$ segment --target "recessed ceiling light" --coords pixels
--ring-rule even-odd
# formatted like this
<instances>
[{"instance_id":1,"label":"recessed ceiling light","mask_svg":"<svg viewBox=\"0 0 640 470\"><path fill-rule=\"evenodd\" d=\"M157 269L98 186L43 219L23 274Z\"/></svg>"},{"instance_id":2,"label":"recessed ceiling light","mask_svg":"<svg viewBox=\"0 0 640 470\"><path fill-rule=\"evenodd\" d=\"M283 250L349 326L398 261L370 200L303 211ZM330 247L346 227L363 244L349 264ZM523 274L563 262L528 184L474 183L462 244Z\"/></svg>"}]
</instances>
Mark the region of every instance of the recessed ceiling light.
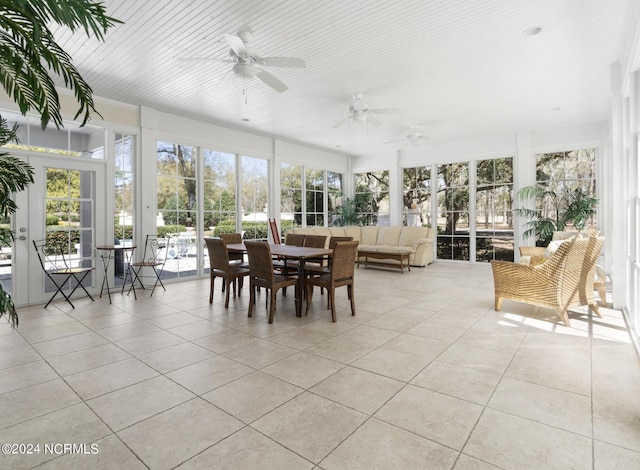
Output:
<instances>
[{"instance_id":1,"label":"recessed ceiling light","mask_svg":"<svg viewBox=\"0 0 640 470\"><path fill-rule=\"evenodd\" d=\"M241 118L241 120L245 122L249 122L250 120L250 118Z\"/></svg>"},{"instance_id":2,"label":"recessed ceiling light","mask_svg":"<svg viewBox=\"0 0 640 470\"><path fill-rule=\"evenodd\" d=\"M561 107L554 107L550 109L553 111L558 111L562 109Z\"/></svg>"},{"instance_id":3,"label":"recessed ceiling light","mask_svg":"<svg viewBox=\"0 0 640 470\"><path fill-rule=\"evenodd\" d=\"M542 31L542 28L540 27L535 26L529 28L524 31L523 32L524 35L529 36L534 36L538 34Z\"/></svg>"}]
</instances>

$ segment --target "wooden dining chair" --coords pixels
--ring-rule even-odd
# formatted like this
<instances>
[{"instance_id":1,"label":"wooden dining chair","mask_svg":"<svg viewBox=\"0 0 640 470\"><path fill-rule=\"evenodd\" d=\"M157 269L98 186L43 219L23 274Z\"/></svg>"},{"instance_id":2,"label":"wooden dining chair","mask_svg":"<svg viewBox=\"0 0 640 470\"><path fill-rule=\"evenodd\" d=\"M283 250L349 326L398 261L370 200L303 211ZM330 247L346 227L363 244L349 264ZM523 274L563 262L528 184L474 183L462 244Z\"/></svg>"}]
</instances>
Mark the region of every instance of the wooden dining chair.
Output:
<instances>
[{"instance_id":1,"label":"wooden dining chair","mask_svg":"<svg viewBox=\"0 0 640 470\"><path fill-rule=\"evenodd\" d=\"M269 324L273 323L274 314L276 306L276 294L278 289L290 286L296 286L296 299L299 298L297 290L298 281L295 277L274 273L272 256L269 244L262 242L245 241L249 263L250 297L248 312L248 316L252 318L255 307L255 294L256 288L261 287L269 290L270 294L269 313Z\"/></svg>"},{"instance_id":2,"label":"wooden dining chair","mask_svg":"<svg viewBox=\"0 0 640 470\"><path fill-rule=\"evenodd\" d=\"M335 296L335 289L346 285L351 307L351 314L355 316L354 281L354 269L355 265L354 261L358 245L358 241L345 241L343 242L337 242L333 251L332 262L330 268L329 273L324 273L318 276L308 278L305 283L306 293L306 314L308 314L312 298L314 286L322 287L327 289L329 298L329 307L331 310L332 322L336 322Z\"/></svg>"},{"instance_id":3,"label":"wooden dining chair","mask_svg":"<svg viewBox=\"0 0 640 470\"><path fill-rule=\"evenodd\" d=\"M274 244L281 244L281 237L275 218L273 219L268 219L269 226L272 238Z\"/></svg>"},{"instance_id":4,"label":"wooden dining chair","mask_svg":"<svg viewBox=\"0 0 640 470\"><path fill-rule=\"evenodd\" d=\"M287 233L285 237L285 244L287 245L300 247L305 246L305 240L307 236L307 235L303 234L291 233Z\"/></svg>"},{"instance_id":5,"label":"wooden dining chair","mask_svg":"<svg viewBox=\"0 0 640 470\"><path fill-rule=\"evenodd\" d=\"M243 244L242 233L225 233L223 234L219 234L219 238L225 241L226 245L233 244ZM240 263L244 262L244 254L240 252L229 252L229 261L232 262L240 262Z\"/></svg>"},{"instance_id":6,"label":"wooden dining chair","mask_svg":"<svg viewBox=\"0 0 640 470\"><path fill-rule=\"evenodd\" d=\"M249 269L229 262L229 257L225 240L218 238L205 238L205 242L208 250L210 265L210 285L209 304L213 303L214 282L216 277L221 277L226 286L225 308L228 308L230 297L231 286L233 285L234 297L236 293L236 279L238 284L238 294L240 297L243 284L243 278L249 275Z\"/></svg>"},{"instance_id":7,"label":"wooden dining chair","mask_svg":"<svg viewBox=\"0 0 640 470\"><path fill-rule=\"evenodd\" d=\"M219 234L219 238L225 241L226 245L233 244L242 244L243 241L241 233L226 233L224 234ZM245 262L244 257L244 253L240 252L228 252L229 260L230 264L236 264L242 267L248 268L248 263ZM222 292L224 293L226 289L226 284L224 281L222 284Z\"/></svg>"},{"instance_id":8,"label":"wooden dining chair","mask_svg":"<svg viewBox=\"0 0 640 470\"><path fill-rule=\"evenodd\" d=\"M318 259L313 258L308 260L305 264L305 277L316 276L323 274L328 274L330 273L332 257L326 257L328 258ZM347 241L352 241L354 237L344 236L331 236L329 240L329 249L333 250L338 242ZM324 288L320 287L321 294L324 294ZM330 300L328 296L327 301L327 306L329 309L329 302Z\"/></svg>"}]
</instances>

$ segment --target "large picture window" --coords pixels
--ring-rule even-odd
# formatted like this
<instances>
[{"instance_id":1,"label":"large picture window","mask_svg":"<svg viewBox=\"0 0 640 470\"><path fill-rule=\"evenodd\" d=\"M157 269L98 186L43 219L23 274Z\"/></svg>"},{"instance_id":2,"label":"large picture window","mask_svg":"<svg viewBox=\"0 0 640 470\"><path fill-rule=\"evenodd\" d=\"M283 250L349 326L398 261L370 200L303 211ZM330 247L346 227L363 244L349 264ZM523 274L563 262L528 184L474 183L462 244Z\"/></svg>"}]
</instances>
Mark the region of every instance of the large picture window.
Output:
<instances>
[{"instance_id":1,"label":"large picture window","mask_svg":"<svg viewBox=\"0 0 640 470\"><path fill-rule=\"evenodd\" d=\"M236 233L236 155L205 149L203 153L203 163L204 209L202 213L204 232L215 235L222 233Z\"/></svg>"},{"instance_id":2,"label":"large picture window","mask_svg":"<svg viewBox=\"0 0 640 470\"><path fill-rule=\"evenodd\" d=\"M196 198L197 194L196 161L197 153L195 147L167 142L157 141L157 161L156 165L157 177L157 188L156 203L158 211L156 233L160 235L171 234L176 238L176 245L173 250L174 254L166 263L162 274L162 278L175 277L181 277L196 274L197 268L198 247L195 230L198 222L197 215Z\"/></svg>"},{"instance_id":3,"label":"large picture window","mask_svg":"<svg viewBox=\"0 0 640 470\"><path fill-rule=\"evenodd\" d=\"M541 212L542 216L552 219L556 219L556 213L565 209L573 194L577 191L590 197L596 197L595 161L596 152L595 148L539 154L536 158L536 184L545 190L546 195L536 200L536 209ZM593 214L587 221L585 228L596 228L597 224L596 214Z\"/></svg>"},{"instance_id":4,"label":"large picture window","mask_svg":"<svg viewBox=\"0 0 640 470\"><path fill-rule=\"evenodd\" d=\"M241 156L241 183L242 225L245 239L267 239L267 221L268 217L267 213L268 193L268 161L266 160L247 156Z\"/></svg>"},{"instance_id":5,"label":"large picture window","mask_svg":"<svg viewBox=\"0 0 640 470\"><path fill-rule=\"evenodd\" d=\"M325 185L324 180L324 171L310 168L306 168L305 175L306 201L306 226L324 226L324 189Z\"/></svg>"},{"instance_id":6,"label":"large picture window","mask_svg":"<svg viewBox=\"0 0 640 470\"><path fill-rule=\"evenodd\" d=\"M285 221L292 226L297 227L301 226L303 217L302 202L302 182L303 168L302 166L285 163L282 163L280 169L281 203L280 209L281 221Z\"/></svg>"},{"instance_id":7,"label":"large picture window","mask_svg":"<svg viewBox=\"0 0 640 470\"><path fill-rule=\"evenodd\" d=\"M342 221L339 216L342 199L342 174L283 162L280 167L280 193L281 197L280 210L282 229L284 230L290 227L309 226L324 226L327 216L329 225L340 225ZM325 209L325 197L329 206Z\"/></svg>"},{"instance_id":8,"label":"large picture window","mask_svg":"<svg viewBox=\"0 0 640 470\"><path fill-rule=\"evenodd\" d=\"M354 195L357 214L362 225L370 225L387 226L390 224L389 213L390 208L389 201L389 171L384 171L368 172L355 174L355 190Z\"/></svg>"},{"instance_id":9,"label":"large picture window","mask_svg":"<svg viewBox=\"0 0 640 470\"><path fill-rule=\"evenodd\" d=\"M490 261L496 259L514 261L514 237L512 208L513 204L513 157L478 161L476 167L476 261Z\"/></svg>"},{"instance_id":10,"label":"large picture window","mask_svg":"<svg viewBox=\"0 0 640 470\"><path fill-rule=\"evenodd\" d=\"M114 167L114 203L115 216L114 233L114 239L120 240L133 240L134 208L134 162L136 143L135 136L131 135L115 134Z\"/></svg>"},{"instance_id":11,"label":"large picture window","mask_svg":"<svg viewBox=\"0 0 640 470\"><path fill-rule=\"evenodd\" d=\"M427 166L422 167L408 168L403 169L403 225L414 226L419 226L426 225L431 223L431 168Z\"/></svg>"},{"instance_id":12,"label":"large picture window","mask_svg":"<svg viewBox=\"0 0 640 470\"><path fill-rule=\"evenodd\" d=\"M469 196L469 162L438 165L437 169L438 187L438 214L437 255L438 259L463 260L470 260Z\"/></svg>"},{"instance_id":13,"label":"large picture window","mask_svg":"<svg viewBox=\"0 0 640 470\"><path fill-rule=\"evenodd\" d=\"M329 223L330 226L339 225L343 224L342 210L344 202L343 187L343 174L331 171L327 171L327 187Z\"/></svg>"}]
</instances>

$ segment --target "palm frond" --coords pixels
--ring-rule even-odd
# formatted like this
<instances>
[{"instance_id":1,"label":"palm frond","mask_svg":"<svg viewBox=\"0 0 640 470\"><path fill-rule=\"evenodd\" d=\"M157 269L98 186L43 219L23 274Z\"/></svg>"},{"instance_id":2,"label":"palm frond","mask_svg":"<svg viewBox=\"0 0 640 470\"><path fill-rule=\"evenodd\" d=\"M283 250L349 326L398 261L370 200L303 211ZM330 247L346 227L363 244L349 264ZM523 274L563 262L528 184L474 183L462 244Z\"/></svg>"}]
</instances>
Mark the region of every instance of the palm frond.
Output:
<instances>
[{"instance_id":1,"label":"palm frond","mask_svg":"<svg viewBox=\"0 0 640 470\"><path fill-rule=\"evenodd\" d=\"M54 23L68 27L72 32L82 28L88 36L94 36L102 41L108 29L121 22L114 18L107 16L103 5L99 2L84 0L43 0L39 1L21 0L0 0L0 84L18 105L21 113L25 114L31 110L37 110L41 117L41 124L44 129L50 121L58 127L62 126L59 99L51 73L61 77L64 81L65 86L73 90L80 107L74 118L81 116L83 126L87 123L92 112L98 114L93 99L93 91L72 63L72 59L55 41L53 34L49 28L49 24Z\"/></svg>"}]
</instances>

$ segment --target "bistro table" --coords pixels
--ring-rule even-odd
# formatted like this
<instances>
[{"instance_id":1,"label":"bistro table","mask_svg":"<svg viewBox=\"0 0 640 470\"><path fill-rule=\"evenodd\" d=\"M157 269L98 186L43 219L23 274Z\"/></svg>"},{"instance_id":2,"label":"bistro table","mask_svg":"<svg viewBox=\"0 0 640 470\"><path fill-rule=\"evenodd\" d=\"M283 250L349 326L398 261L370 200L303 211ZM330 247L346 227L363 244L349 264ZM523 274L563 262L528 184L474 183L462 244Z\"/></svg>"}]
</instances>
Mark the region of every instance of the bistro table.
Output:
<instances>
[{"instance_id":1,"label":"bistro table","mask_svg":"<svg viewBox=\"0 0 640 470\"><path fill-rule=\"evenodd\" d=\"M270 244L271 254L275 256L279 256L287 259L298 260L298 287L297 291L296 314L299 318L302 314L302 302L305 286L304 265L306 260L312 258L321 258L330 256L334 251L330 249L306 247L300 247L291 245L275 244ZM244 244L227 244L227 250L231 252L246 252L246 248Z\"/></svg>"},{"instance_id":2,"label":"bistro table","mask_svg":"<svg viewBox=\"0 0 640 470\"><path fill-rule=\"evenodd\" d=\"M109 299L109 303L111 304L110 288L108 280L108 270L111 260L115 258L117 253L122 253L122 260L127 266L124 272L124 279L121 293L123 293L128 276L133 287L133 280L129 270L130 270L129 264L137 245L103 245L95 247L99 254L104 271L104 275L100 293L100 297L101 297L106 284L106 289ZM134 289L134 297L135 295L135 287Z\"/></svg>"}]
</instances>

